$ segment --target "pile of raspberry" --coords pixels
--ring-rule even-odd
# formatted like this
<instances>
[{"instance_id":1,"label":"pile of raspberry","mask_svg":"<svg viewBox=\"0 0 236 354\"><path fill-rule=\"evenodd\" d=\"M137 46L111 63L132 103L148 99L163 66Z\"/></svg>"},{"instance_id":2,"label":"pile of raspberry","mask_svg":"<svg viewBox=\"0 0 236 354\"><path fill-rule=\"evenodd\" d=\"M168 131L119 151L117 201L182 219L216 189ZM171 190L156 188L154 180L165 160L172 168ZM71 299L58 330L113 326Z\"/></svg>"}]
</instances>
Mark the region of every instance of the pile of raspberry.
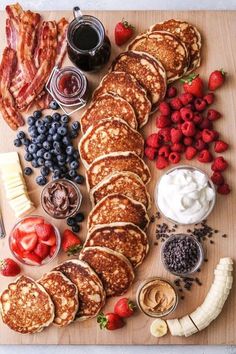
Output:
<instances>
[{"instance_id":1,"label":"pile of raspberry","mask_svg":"<svg viewBox=\"0 0 236 354\"><path fill-rule=\"evenodd\" d=\"M195 97L192 93L185 92L177 96L177 90L175 86L170 86L167 91L166 100L161 103L156 118L156 127L160 130L156 133L151 134L146 140L145 155L150 160L155 160L156 168L163 169L170 165L179 163L183 154L186 160L191 160L195 158L202 163L211 163L211 168L213 172L211 178L213 182L217 187L218 194L229 194L230 188L226 182L222 172L228 168L228 163L223 156L214 157L210 150L210 146L218 154L225 152L228 148L228 144L224 141L220 139L220 133L213 128L213 123L222 117L218 111L209 107L213 104L215 97L214 93L210 92L202 97Z\"/></svg>"}]
</instances>

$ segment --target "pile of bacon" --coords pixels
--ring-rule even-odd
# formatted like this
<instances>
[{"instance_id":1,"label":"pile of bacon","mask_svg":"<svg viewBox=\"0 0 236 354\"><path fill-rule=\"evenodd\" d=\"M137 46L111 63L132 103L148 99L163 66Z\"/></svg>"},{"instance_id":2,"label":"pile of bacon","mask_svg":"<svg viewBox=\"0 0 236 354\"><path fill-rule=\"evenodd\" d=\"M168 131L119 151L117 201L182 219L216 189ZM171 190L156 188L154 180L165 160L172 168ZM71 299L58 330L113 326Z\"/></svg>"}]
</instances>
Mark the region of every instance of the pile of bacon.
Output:
<instances>
[{"instance_id":1,"label":"pile of bacon","mask_svg":"<svg viewBox=\"0 0 236 354\"><path fill-rule=\"evenodd\" d=\"M18 3L17 4L6 6L6 11L8 16L6 20L6 28L7 46L4 50L0 67L0 110L4 119L11 128L15 130L24 124L24 120L20 112L25 111L35 103L41 109L47 108L50 102L51 98L45 89L45 85L54 66L61 66L66 50L66 33L68 25L68 21L63 17L59 22L53 21L41 21L41 17L38 13L34 13L30 11L24 11Z\"/></svg>"}]
</instances>

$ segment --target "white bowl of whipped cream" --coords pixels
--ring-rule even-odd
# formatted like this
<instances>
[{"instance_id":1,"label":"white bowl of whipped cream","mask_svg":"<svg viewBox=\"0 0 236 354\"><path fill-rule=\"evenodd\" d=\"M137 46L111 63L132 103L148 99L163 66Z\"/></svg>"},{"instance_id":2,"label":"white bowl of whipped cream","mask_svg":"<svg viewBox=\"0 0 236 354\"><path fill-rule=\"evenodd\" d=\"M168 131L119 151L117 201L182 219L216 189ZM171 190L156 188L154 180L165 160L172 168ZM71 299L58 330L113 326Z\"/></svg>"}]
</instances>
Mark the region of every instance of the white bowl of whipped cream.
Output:
<instances>
[{"instance_id":1,"label":"white bowl of whipped cream","mask_svg":"<svg viewBox=\"0 0 236 354\"><path fill-rule=\"evenodd\" d=\"M215 204L216 197L216 193L214 185L206 173L199 169L191 166L182 165L175 168L168 170L160 179L156 186L154 196L156 205L159 210L166 218L175 223L184 225L198 223L206 219L213 209Z\"/></svg>"}]
</instances>

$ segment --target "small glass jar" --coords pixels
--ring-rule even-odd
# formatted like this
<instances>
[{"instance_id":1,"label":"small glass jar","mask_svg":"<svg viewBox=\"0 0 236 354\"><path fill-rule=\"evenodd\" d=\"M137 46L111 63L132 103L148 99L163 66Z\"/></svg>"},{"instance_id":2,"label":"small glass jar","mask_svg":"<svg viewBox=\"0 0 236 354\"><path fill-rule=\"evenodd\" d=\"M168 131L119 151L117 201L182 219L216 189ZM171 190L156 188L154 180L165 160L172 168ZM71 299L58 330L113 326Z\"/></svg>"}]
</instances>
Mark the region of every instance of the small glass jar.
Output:
<instances>
[{"instance_id":1,"label":"small glass jar","mask_svg":"<svg viewBox=\"0 0 236 354\"><path fill-rule=\"evenodd\" d=\"M174 286L168 281L160 277L152 277L142 282L138 288L136 294L136 301L139 308L143 313L150 317L157 318L165 317L166 316L173 312L176 308L178 304L178 294ZM160 286L162 285L169 293L169 297L171 294L173 297L173 303L164 311L162 311L148 310L146 305L143 304L144 291L149 287L153 286L153 290L151 287L151 292L155 291L155 284ZM161 290L160 288L158 292L158 286L157 287L157 296L161 296ZM163 305L162 301L159 302ZM168 298L168 296L165 296L165 298Z\"/></svg>"},{"instance_id":2,"label":"small glass jar","mask_svg":"<svg viewBox=\"0 0 236 354\"><path fill-rule=\"evenodd\" d=\"M209 216L213 209L215 205L216 199L216 192L215 187L213 183L206 173L200 169L192 166L186 165L180 165L180 166L170 169L163 175L161 177L157 183L154 192L154 197L155 203L157 208L164 217L171 222L175 224L182 225L189 225L202 222L204 220ZM209 188L211 188L214 194L214 196L212 200L209 204L209 206L205 214L200 217L200 218L196 219L191 222L181 222L178 220L170 217L165 214L161 208L158 201L158 192L161 179L166 175L178 170L180 170L197 171L203 174L207 179ZM175 195L171 196L174 200L175 196Z\"/></svg>"},{"instance_id":3,"label":"small glass jar","mask_svg":"<svg viewBox=\"0 0 236 354\"><path fill-rule=\"evenodd\" d=\"M103 25L96 17L87 15L83 15L78 7L74 7L73 10L74 15L74 19L69 25L67 33L67 49L68 55L70 59L77 67L83 71L96 71L102 68L109 60L111 52L111 46L109 38L106 36L105 31Z\"/></svg>"},{"instance_id":4,"label":"small glass jar","mask_svg":"<svg viewBox=\"0 0 236 354\"><path fill-rule=\"evenodd\" d=\"M41 193L41 204L45 212L51 217L58 219L65 219L74 215L78 212L81 205L82 199L82 195L78 186L73 182L67 179L59 179L57 180L51 181L45 185Z\"/></svg>"}]
</instances>

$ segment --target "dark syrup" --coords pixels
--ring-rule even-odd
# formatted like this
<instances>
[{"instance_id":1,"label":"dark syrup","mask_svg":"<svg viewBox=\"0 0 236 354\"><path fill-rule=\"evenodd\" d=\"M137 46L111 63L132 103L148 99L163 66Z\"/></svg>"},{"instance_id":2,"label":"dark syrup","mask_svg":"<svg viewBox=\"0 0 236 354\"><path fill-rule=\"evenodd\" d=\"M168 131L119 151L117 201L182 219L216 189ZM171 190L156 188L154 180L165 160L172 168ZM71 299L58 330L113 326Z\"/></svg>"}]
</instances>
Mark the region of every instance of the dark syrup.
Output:
<instances>
[{"instance_id":1,"label":"dark syrup","mask_svg":"<svg viewBox=\"0 0 236 354\"><path fill-rule=\"evenodd\" d=\"M72 40L73 40L75 47L76 47L80 50L91 50L95 48L98 44L99 42L99 36L97 32L92 26L88 25L84 24L86 25L81 25L77 28L73 34Z\"/></svg>"}]
</instances>

